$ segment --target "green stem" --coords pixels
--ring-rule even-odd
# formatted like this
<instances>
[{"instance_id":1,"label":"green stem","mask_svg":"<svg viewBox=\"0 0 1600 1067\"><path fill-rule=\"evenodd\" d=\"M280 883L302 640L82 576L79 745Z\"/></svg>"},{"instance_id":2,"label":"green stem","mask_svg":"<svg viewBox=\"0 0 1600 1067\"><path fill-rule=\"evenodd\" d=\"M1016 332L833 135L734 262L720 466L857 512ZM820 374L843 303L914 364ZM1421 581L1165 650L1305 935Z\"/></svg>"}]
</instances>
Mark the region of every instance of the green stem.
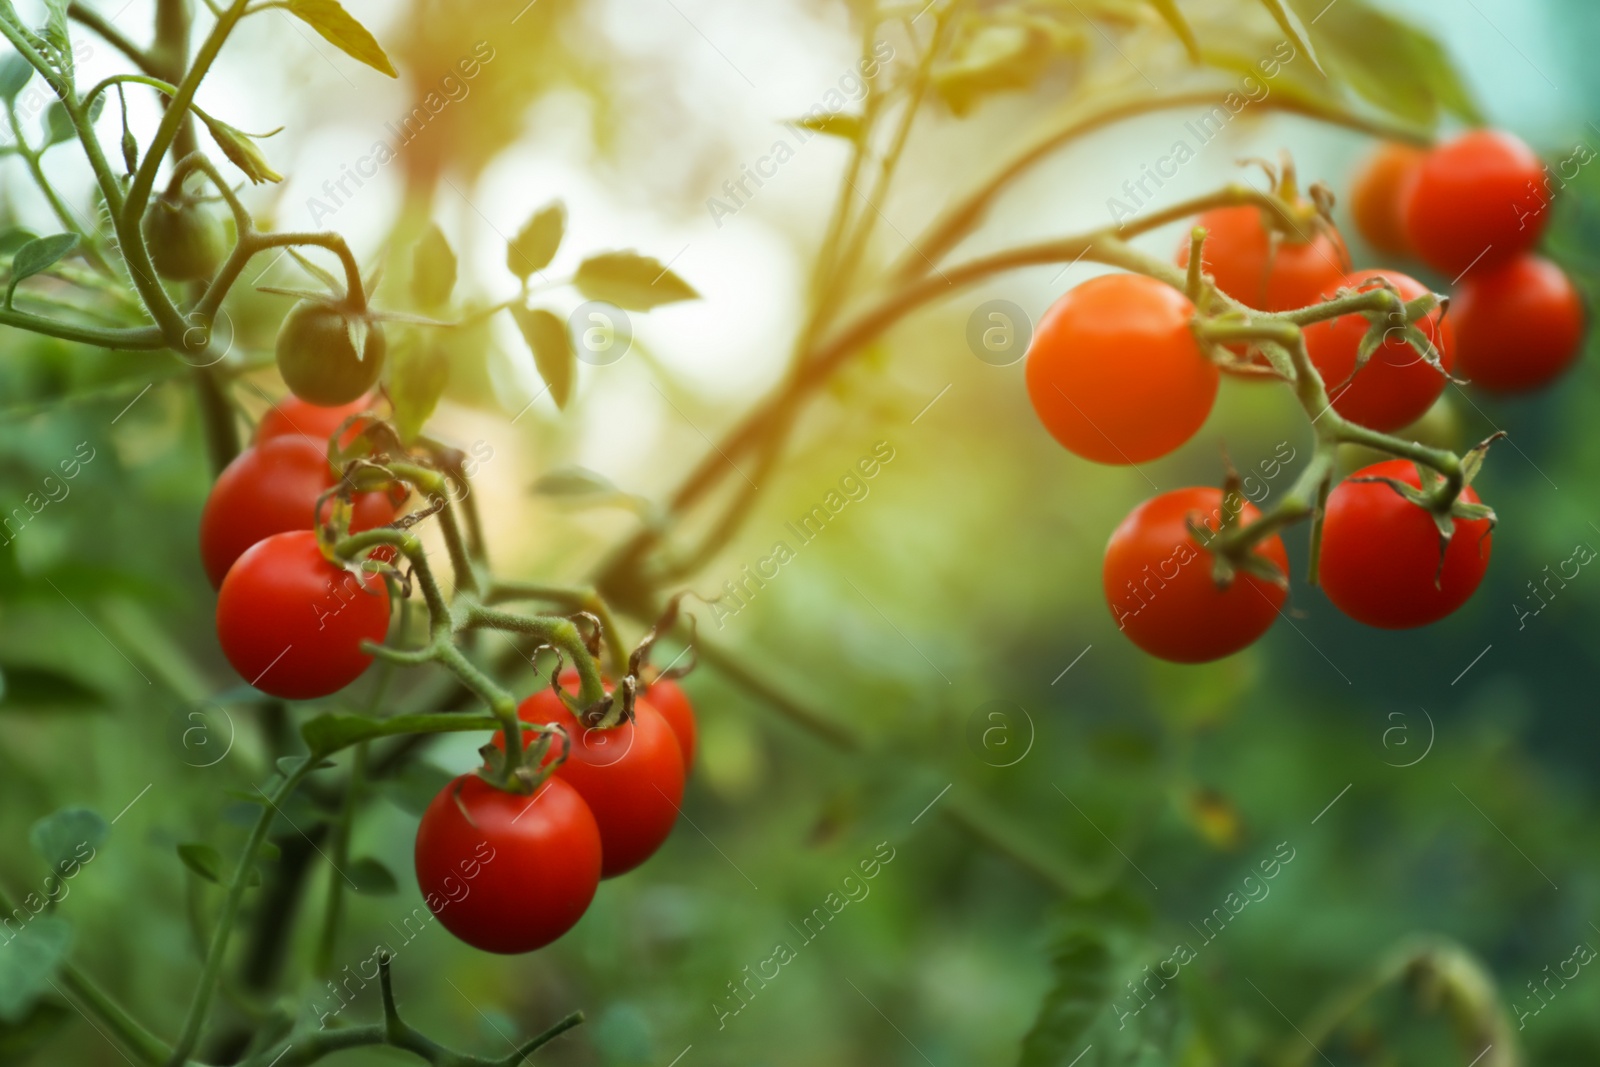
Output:
<instances>
[{"instance_id":1,"label":"green stem","mask_svg":"<svg viewBox=\"0 0 1600 1067\"><path fill-rule=\"evenodd\" d=\"M268 799L253 828L233 873L202 970L201 978L186 1016L180 1036L168 1060L169 1067L182 1067L198 1043L214 994L227 949L260 848L282 804L315 763L309 758L294 769Z\"/></svg>"},{"instance_id":2,"label":"green stem","mask_svg":"<svg viewBox=\"0 0 1600 1067\"><path fill-rule=\"evenodd\" d=\"M345 880L339 873L347 866L355 812L361 802L368 751L368 743L361 743L354 748L351 768L338 823L334 826L333 853L329 860L330 872L322 926L315 955L314 970L319 979L332 974L332 965L343 917ZM383 685L394 670L385 663L378 693L382 692Z\"/></svg>"}]
</instances>

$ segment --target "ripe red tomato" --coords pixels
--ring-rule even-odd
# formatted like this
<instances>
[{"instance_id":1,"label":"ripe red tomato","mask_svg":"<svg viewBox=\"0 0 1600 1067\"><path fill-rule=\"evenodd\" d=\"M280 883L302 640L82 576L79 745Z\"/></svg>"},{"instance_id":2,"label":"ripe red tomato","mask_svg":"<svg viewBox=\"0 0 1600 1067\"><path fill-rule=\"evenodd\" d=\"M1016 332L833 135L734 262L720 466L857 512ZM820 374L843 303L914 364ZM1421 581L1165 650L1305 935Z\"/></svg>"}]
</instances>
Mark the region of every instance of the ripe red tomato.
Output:
<instances>
[{"instance_id":1,"label":"ripe red tomato","mask_svg":"<svg viewBox=\"0 0 1600 1067\"><path fill-rule=\"evenodd\" d=\"M1459 608L1477 588L1487 568L1492 544L1489 520L1456 520L1440 572L1439 532L1426 510L1405 500L1386 483L1345 480L1335 487L1327 501L1319 560L1319 581L1326 595L1343 613L1367 625L1388 629L1410 628L1434 622ZM1421 481L1413 462L1396 458L1364 468L1351 477L1386 477L1420 488ZM1460 499L1477 504L1478 495L1468 486Z\"/></svg>"},{"instance_id":2,"label":"ripe red tomato","mask_svg":"<svg viewBox=\"0 0 1600 1067\"><path fill-rule=\"evenodd\" d=\"M667 720L646 699L635 700L635 721L604 730L585 727L547 686L520 704L518 717L531 724L560 726L571 740L566 759L555 774L572 785L589 805L600 831L603 857L602 877L610 878L635 868L655 852L667 838L678 816L684 789L685 772L682 752ZM562 678L563 688L572 693L578 689L576 671L567 671ZM495 743L503 748L503 734L496 734ZM526 735L525 746L534 739Z\"/></svg>"},{"instance_id":3,"label":"ripe red tomato","mask_svg":"<svg viewBox=\"0 0 1600 1067\"><path fill-rule=\"evenodd\" d=\"M1508 132L1476 129L1431 150L1404 191L1402 212L1407 236L1419 257L1454 280L1469 268L1488 268L1529 249L1538 241L1546 223L1549 192L1541 162L1527 145Z\"/></svg>"},{"instance_id":4,"label":"ripe red tomato","mask_svg":"<svg viewBox=\"0 0 1600 1067\"><path fill-rule=\"evenodd\" d=\"M1260 208L1249 205L1213 209L1200 215L1194 223L1208 229L1202 264L1222 292L1253 308L1265 311L1281 311L1301 308L1317 302L1322 292L1336 283L1348 268L1348 254L1338 236L1324 232L1309 234L1310 240L1294 241L1280 237L1275 251ZM1186 235L1178 248L1176 260L1180 267L1188 266L1190 245Z\"/></svg>"},{"instance_id":5,"label":"ripe red tomato","mask_svg":"<svg viewBox=\"0 0 1600 1067\"><path fill-rule=\"evenodd\" d=\"M218 476L203 509L200 527L200 548L203 565L214 587L220 587L230 566L248 547L273 534L291 530L313 530L317 496L336 484L335 474L326 457L326 446L306 436L279 436L244 451ZM395 507L383 492L365 492L353 498L352 533L387 525L395 519Z\"/></svg>"},{"instance_id":6,"label":"ripe red tomato","mask_svg":"<svg viewBox=\"0 0 1600 1067\"><path fill-rule=\"evenodd\" d=\"M255 440L258 445L276 437L300 435L314 439L324 446L347 418L367 411L373 406L374 398L368 394L348 404L334 407L322 407L308 403L291 393L265 413L257 427ZM360 432L358 424L352 426L340 439L341 446L347 447Z\"/></svg>"},{"instance_id":7,"label":"ripe red tomato","mask_svg":"<svg viewBox=\"0 0 1600 1067\"><path fill-rule=\"evenodd\" d=\"M578 792L557 776L546 781L530 796L503 792L474 775L462 775L444 787L425 810L418 828L414 855L418 883L427 906L446 928L460 939L484 951L505 954L529 952L554 942L579 921L593 899L600 876L602 842L593 816Z\"/></svg>"},{"instance_id":8,"label":"ripe red tomato","mask_svg":"<svg viewBox=\"0 0 1600 1067\"><path fill-rule=\"evenodd\" d=\"M1213 556L1196 541L1185 521L1192 516L1211 530L1220 529L1223 492L1213 487L1192 487L1167 492L1139 504L1112 533L1103 561L1103 593L1120 629L1138 646L1154 656L1180 663L1202 663L1238 652L1260 638L1275 620L1286 596L1283 587L1241 571L1224 590L1213 581ZM1274 534L1256 546L1256 552L1287 574L1288 561L1281 539ZM1260 514L1249 502L1244 501L1239 521L1247 524Z\"/></svg>"},{"instance_id":9,"label":"ripe red tomato","mask_svg":"<svg viewBox=\"0 0 1600 1067\"><path fill-rule=\"evenodd\" d=\"M311 699L332 694L355 680L373 659L361 649L361 640L384 641L390 622L390 601L386 584L378 575L353 575L325 559L311 530L297 530L271 535L244 552L230 569L219 592L216 616L218 634L224 654L243 679L264 692L285 699Z\"/></svg>"},{"instance_id":10,"label":"ripe red tomato","mask_svg":"<svg viewBox=\"0 0 1600 1067\"><path fill-rule=\"evenodd\" d=\"M1525 254L1487 271L1471 271L1456 291L1451 310L1457 333L1461 371L1477 386L1495 392L1515 392L1544 386L1565 370L1578 353L1584 328L1583 300L1564 272L1549 260Z\"/></svg>"},{"instance_id":11,"label":"ripe red tomato","mask_svg":"<svg viewBox=\"0 0 1600 1067\"><path fill-rule=\"evenodd\" d=\"M1040 321L1029 350L1025 376L1031 401L1046 429L1067 449L1085 458L1105 464L1134 464L1158 458L1181 446L1201 427L1211 410L1218 387L1219 369L1205 357L1189 325L1196 309L1184 295L1164 283L1139 274L1113 274L1094 278L1065 293Z\"/></svg>"},{"instance_id":12,"label":"ripe red tomato","mask_svg":"<svg viewBox=\"0 0 1600 1067\"><path fill-rule=\"evenodd\" d=\"M697 741L697 723L691 703L679 684L672 678L661 678L650 684L644 693L650 703L668 723L679 743L686 772L692 769Z\"/></svg>"},{"instance_id":13,"label":"ripe red tomato","mask_svg":"<svg viewBox=\"0 0 1600 1067\"><path fill-rule=\"evenodd\" d=\"M1350 190L1351 212L1359 232L1375 250L1394 255L1412 255L1413 251L1404 226L1402 199L1426 155L1425 151L1417 147L1397 142L1386 142L1364 161L1352 180Z\"/></svg>"},{"instance_id":14,"label":"ripe red tomato","mask_svg":"<svg viewBox=\"0 0 1600 1067\"><path fill-rule=\"evenodd\" d=\"M1360 425L1386 432L1401 428L1423 416L1447 385L1446 377L1433 367L1395 330L1351 380L1360 344L1370 326L1368 318L1354 313L1312 324L1304 332L1308 355L1323 378L1336 411ZM1441 364L1448 371L1455 363L1455 333L1450 321L1438 307L1416 323L1438 351ZM1349 289L1370 287L1369 281L1381 277L1390 281L1406 301L1427 294L1427 288L1408 276L1392 270L1364 270L1346 275L1338 285ZM1331 288L1324 296L1330 299L1336 292Z\"/></svg>"}]
</instances>

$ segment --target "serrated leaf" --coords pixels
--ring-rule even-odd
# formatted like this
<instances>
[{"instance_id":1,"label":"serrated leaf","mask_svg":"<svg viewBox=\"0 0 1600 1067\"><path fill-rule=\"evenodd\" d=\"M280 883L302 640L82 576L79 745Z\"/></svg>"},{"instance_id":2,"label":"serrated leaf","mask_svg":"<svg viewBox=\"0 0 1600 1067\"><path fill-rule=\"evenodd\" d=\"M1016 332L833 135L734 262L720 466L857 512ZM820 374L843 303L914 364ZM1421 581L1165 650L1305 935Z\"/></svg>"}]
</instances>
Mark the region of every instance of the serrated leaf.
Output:
<instances>
[{"instance_id":1,"label":"serrated leaf","mask_svg":"<svg viewBox=\"0 0 1600 1067\"><path fill-rule=\"evenodd\" d=\"M75 248L80 240L74 233L62 233L39 238L28 242L18 249L11 261L11 276L5 295L5 307L11 308L16 287L21 281L47 270Z\"/></svg>"},{"instance_id":2,"label":"serrated leaf","mask_svg":"<svg viewBox=\"0 0 1600 1067\"><path fill-rule=\"evenodd\" d=\"M620 489L611 481L599 473L580 466L569 466L550 471L539 478L531 487L533 492L544 495L563 497L571 497L602 494L607 495L619 493Z\"/></svg>"},{"instance_id":3,"label":"serrated leaf","mask_svg":"<svg viewBox=\"0 0 1600 1067\"><path fill-rule=\"evenodd\" d=\"M1158 12L1173 30L1183 44L1192 62L1201 63L1200 46L1192 28L1174 0L1151 0Z\"/></svg>"},{"instance_id":4,"label":"serrated leaf","mask_svg":"<svg viewBox=\"0 0 1600 1067\"><path fill-rule=\"evenodd\" d=\"M29 919L14 935L8 930L9 939L0 951L0 1023L12 1024L22 1021L40 996L50 991L52 981L67 956L72 940L72 927L65 919L51 915L37 915ZM25 908L31 895L22 902Z\"/></svg>"},{"instance_id":5,"label":"serrated leaf","mask_svg":"<svg viewBox=\"0 0 1600 1067\"><path fill-rule=\"evenodd\" d=\"M220 854L214 847L201 843L185 843L177 845L177 853L184 864L199 877L216 884L224 884L223 862Z\"/></svg>"},{"instance_id":6,"label":"serrated leaf","mask_svg":"<svg viewBox=\"0 0 1600 1067\"><path fill-rule=\"evenodd\" d=\"M506 260L507 266L515 276L524 281L532 274L542 270L550 264L560 247L566 229L566 211L563 203L556 201L536 211L508 244Z\"/></svg>"},{"instance_id":7,"label":"serrated leaf","mask_svg":"<svg viewBox=\"0 0 1600 1067\"><path fill-rule=\"evenodd\" d=\"M457 259L441 229L435 224L430 224L413 251L412 291L420 305L427 308L443 307L449 300L457 279Z\"/></svg>"},{"instance_id":8,"label":"serrated leaf","mask_svg":"<svg viewBox=\"0 0 1600 1067\"><path fill-rule=\"evenodd\" d=\"M335 0L287 0L287 9L305 22L330 43L353 58L393 78L398 77L398 73L382 47L369 31Z\"/></svg>"},{"instance_id":9,"label":"serrated leaf","mask_svg":"<svg viewBox=\"0 0 1600 1067\"><path fill-rule=\"evenodd\" d=\"M104 841L109 831L107 822L95 811L82 807L73 807L60 810L35 822L30 829L29 840L34 850L52 871L56 872L75 861L85 861L82 850L87 847L91 855Z\"/></svg>"},{"instance_id":10,"label":"serrated leaf","mask_svg":"<svg viewBox=\"0 0 1600 1067\"><path fill-rule=\"evenodd\" d=\"M376 896L394 895L398 890L398 884L393 874L377 859L365 857L356 860L347 866L343 873L349 880L354 891L363 895Z\"/></svg>"},{"instance_id":11,"label":"serrated leaf","mask_svg":"<svg viewBox=\"0 0 1600 1067\"><path fill-rule=\"evenodd\" d=\"M857 141L862 133L862 120L859 116L843 113L827 113L816 115L807 115L792 121L793 125L815 132L851 141Z\"/></svg>"},{"instance_id":12,"label":"serrated leaf","mask_svg":"<svg viewBox=\"0 0 1600 1067\"><path fill-rule=\"evenodd\" d=\"M35 72L31 64L19 54L13 52L0 58L0 100L13 101L31 80Z\"/></svg>"},{"instance_id":13,"label":"serrated leaf","mask_svg":"<svg viewBox=\"0 0 1600 1067\"><path fill-rule=\"evenodd\" d=\"M388 391L394 407L394 421L403 441L410 442L414 440L433 413L450 380L450 359L444 348L433 342L414 340L397 347L391 367Z\"/></svg>"},{"instance_id":14,"label":"serrated leaf","mask_svg":"<svg viewBox=\"0 0 1600 1067\"><path fill-rule=\"evenodd\" d=\"M530 309L512 306L511 313L525 341L532 352L537 370L549 389L550 394L558 408L564 409L570 398L576 374L576 355L566 326L555 314L543 309Z\"/></svg>"},{"instance_id":15,"label":"serrated leaf","mask_svg":"<svg viewBox=\"0 0 1600 1067\"><path fill-rule=\"evenodd\" d=\"M432 714L407 715L384 719L324 713L302 725L301 736L314 754L325 756L362 741L389 736L498 729L499 723L494 717L484 715Z\"/></svg>"},{"instance_id":16,"label":"serrated leaf","mask_svg":"<svg viewBox=\"0 0 1600 1067\"><path fill-rule=\"evenodd\" d=\"M671 303L699 298L698 292L656 259L631 251L619 251L599 254L583 261L574 277L574 283L581 293L590 299L609 303L625 310L645 310Z\"/></svg>"},{"instance_id":17,"label":"serrated leaf","mask_svg":"<svg viewBox=\"0 0 1600 1067\"><path fill-rule=\"evenodd\" d=\"M1311 42L1305 26L1297 13L1282 0L1261 0L1262 4L1272 16L1284 33L1288 35L1296 46L1305 52L1306 57L1319 74L1327 75Z\"/></svg>"}]
</instances>

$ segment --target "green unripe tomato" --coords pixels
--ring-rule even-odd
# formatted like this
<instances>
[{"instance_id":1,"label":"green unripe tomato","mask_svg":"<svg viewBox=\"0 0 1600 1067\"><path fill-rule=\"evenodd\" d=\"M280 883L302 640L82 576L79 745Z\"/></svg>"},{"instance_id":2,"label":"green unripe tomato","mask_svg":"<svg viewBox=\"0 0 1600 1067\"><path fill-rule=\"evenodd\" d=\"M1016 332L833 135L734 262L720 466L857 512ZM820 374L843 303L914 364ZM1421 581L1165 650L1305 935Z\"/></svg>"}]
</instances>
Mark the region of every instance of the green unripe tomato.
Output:
<instances>
[{"instance_id":1,"label":"green unripe tomato","mask_svg":"<svg viewBox=\"0 0 1600 1067\"><path fill-rule=\"evenodd\" d=\"M199 203L186 199L171 199L163 195L151 202L142 223L142 232L155 269L160 276L171 281L197 281L211 278L230 250L228 235L222 218Z\"/></svg>"},{"instance_id":2,"label":"green unripe tomato","mask_svg":"<svg viewBox=\"0 0 1600 1067\"><path fill-rule=\"evenodd\" d=\"M386 353L386 340L380 323L369 320L362 324L366 337L359 354L351 338L352 314L336 304L305 300L295 305L283 323L276 344L276 364L287 386L298 398L314 405L332 407L352 402L374 388L382 370Z\"/></svg>"}]
</instances>

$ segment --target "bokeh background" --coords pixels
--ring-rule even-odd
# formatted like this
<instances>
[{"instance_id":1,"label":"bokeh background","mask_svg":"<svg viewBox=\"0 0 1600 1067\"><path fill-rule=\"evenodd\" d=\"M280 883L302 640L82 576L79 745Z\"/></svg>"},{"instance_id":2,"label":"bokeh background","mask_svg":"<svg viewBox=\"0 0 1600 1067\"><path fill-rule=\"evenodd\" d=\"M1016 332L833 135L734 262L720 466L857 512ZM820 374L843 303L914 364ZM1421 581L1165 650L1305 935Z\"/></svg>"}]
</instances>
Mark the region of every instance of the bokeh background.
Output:
<instances>
[{"instance_id":1,"label":"bokeh background","mask_svg":"<svg viewBox=\"0 0 1600 1067\"><path fill-rule=\"evenodd\" d=\"M736 538L683 585L712 598L882 441L893 453L869 488L736 614L697 608L708 645L795 706L850 724L865 743L842 753L715 664L688 678L705 739L681 826L650 866L604 886L587 918L559 944L526 958L488 958L431 924L411 941L397 931L420 904L409 860L419 795L476 762L474 737L431 744L425 765L379 788L358 819L354 850L395 872L397 893L354 897L332 959L355 968L380 941L396 944L399 1003L417 1025L488 1054L580 1007L590 1021L537 1056L549 1064L985 1064L1014 1062L1078 930L1106 945L1114 995L1185 942L1198 957L1125 1028L1105 1003L1049 1001L1092 1022L1069 1050L1029 1046L1035 1063L1176 1063L1469 1064L1484 1019L1501 1012L1526 1064L1600 1063L1600 973L1541 986L1579 944L1600 946L1594 683L1600 576L1584 568L1535 616L1528 586L1600 537L1600 369L1591 357L1546 394L1504 401L1452 387L1427 431L1460 446L1505 429L1478 487L1501 515L1489 577L1465 610L1424 632L1384 633L1354 625L1297 577L1290 614L1253 650L1204 668L1159 664L1119 638L1099 592L1099 556L1112 526L1155 487L1218 482L1221 444L1269 492L1282 491L1310 450L1302 414L1282 390L1232 382L1192 446L1140 471L1094 467L1062 452L1034 421L1016 364L992 366L968 346L968 322L983 301L1004 298L1034 317L1092 267L1023 271L933 306L887 335L818 397ZM671 264L705 299L635 316L627 356L581 369L575 402L558 413L508 321L459 339L437 434L493 449L477 480L495 565L507 575L578 581L637 520L627 509L580 509L530 490L542 473L577 464L656 501L784 374L846 145L816 136L730 216L707 206L856 65L860 12L841 2L350 0L403 70L393 83L354 63L278 12L250 20L201 94L203 105L244 130L285 129L263 144L286 182L249 195L279 227L338 228L366 261L397 255L433 217L460 254L464 287L485 302L514 292L503 244L534 208L560 198L570 215L564 270L586 250L632 246ZM0 549L0 879L19 896L46 874L25 846L32 823L61 806L89 805L117 823L58 909L74 925L74 957L165 1034L174 1031L198 967L195 936L217 901L176 859L177 843L241 844L240 804L306 711L250 701L219 655L194 534L209 477L186 369L169 356L103 353L9 332L0 341L0 509L20 505L66 457L92 455L62 494ZM1578 0L1380 3L1439 40L1487 121L1516 131L1552 162L1600 141L1599 10ZM1098 39L1024 88L982 98L962 117L937 100L913 136L868 261L900 260L935 213L1122 60L1165 86L1187 77L1179 50L1148 11L1121 59ZM1176 111L1104 131L1053 157L1009 192L963 254L1105 225L1107 201L1193 117ZM1292 152L1302 175L1341 189L1371 137L1253 106L1159 192L1159 206L1235 178L1238 158ZM283 954L279 1006L310 1027L334 1001L312 969L329 869L306 847L334 816L310 797L281 829L282 859L312 865L292 935L246 951ZM120 1063L105 1040L53 997L0 1019L0 1062ZM1325 1003L1362 985L1417 936L1430 936L1447 978L1386 985L1313 1048L1297 1034ZM1594 292L1600 182L1588 169L1559 199L1548 245ZM375 176L336 202L324 187L374 150L431 90L449 99ZM895 857L811 944L794 928L881 845ZM240 363L267 353L282 299L242 292L232 306ZM1293 853L1269 888L1208 944L1197 928L1264 860ZM2 160L0 206L7 225L49 225L18 160ZM735 1017L730 990L782 941L798 956ZM1209 28L1278 39L1260 7L1198 2ZM283 391L269 367L241 373L232 392L252 414ZM390 686L382 711L415 710L438 698L436 680L418 676ZM65 148L46 160L53 177L88 203L80 162ZM239 978L222 1011L236 1025L264 1005ZM118 69L113 50L90 37L84 80ZM978 843L947 808L1013 842L1010 856ZM251 284L298 284L292 263L261 261ZM150 4L98 5L141 36ZM475 78L445 82L482 41L493 52ZM366 988L344 1017L377 1018L376 987ZM365 707L370 678L333 703ZM345 1055L349 1064L399 1062L381 1051ZM1182 226L1140 240L1166 250Z\"/></svg>"}]
</instances>

